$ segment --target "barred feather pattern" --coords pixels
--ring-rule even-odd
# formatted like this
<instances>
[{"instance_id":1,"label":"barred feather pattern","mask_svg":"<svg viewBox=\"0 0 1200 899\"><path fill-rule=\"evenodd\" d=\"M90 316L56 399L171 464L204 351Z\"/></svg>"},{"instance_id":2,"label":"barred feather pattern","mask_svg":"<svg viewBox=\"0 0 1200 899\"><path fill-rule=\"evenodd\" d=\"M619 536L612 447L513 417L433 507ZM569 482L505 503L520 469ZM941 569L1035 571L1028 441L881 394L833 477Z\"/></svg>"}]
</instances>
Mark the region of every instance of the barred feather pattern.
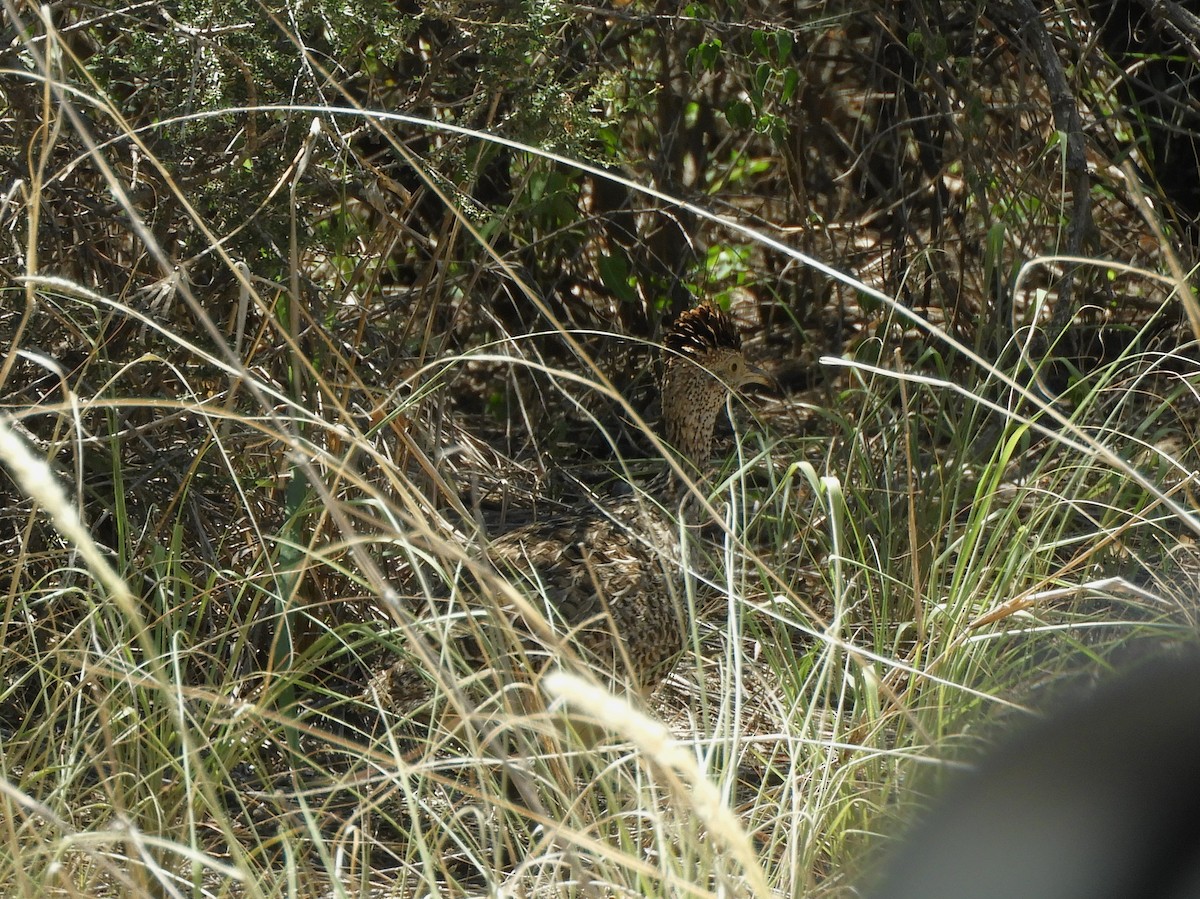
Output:
<instances>
[{"instance_id":1,"label":"barred feather pattern","mask_svg":"<svg viewBox=\"0 0 1200 899\"><path fill-rule=\"evenodd\" d=\"M546 620L596 667L629 678L640 690L649 691L663 678L683 648L686 623L681 602L685 546L681 542L677 522L651 498L634 498L583 511L578 515L561 515L522 526L493 540L486 553L494 565L536 603L541 603ZM717 416L730 390L752 383L767 384L764 374L745 362L737 329L728 315L712 305L703 304L681 314L665 338L662 401L665 436L682 461L698 471L707 463ZM414 689L412 676L399 676L389 687L394 699ZM528 633L538 629L516 619L514 623Z\"/></svg>"}]
</instances>

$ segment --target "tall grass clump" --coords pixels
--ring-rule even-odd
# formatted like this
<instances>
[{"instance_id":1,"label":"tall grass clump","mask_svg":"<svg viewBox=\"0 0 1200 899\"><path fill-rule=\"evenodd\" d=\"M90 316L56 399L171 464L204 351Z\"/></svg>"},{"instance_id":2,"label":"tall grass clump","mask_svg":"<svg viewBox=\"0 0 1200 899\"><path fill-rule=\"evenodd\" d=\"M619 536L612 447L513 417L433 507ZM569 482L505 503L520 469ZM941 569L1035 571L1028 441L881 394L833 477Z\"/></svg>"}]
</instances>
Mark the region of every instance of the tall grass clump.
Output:
<instances>
[{"instance_id":1,"label":"tall grass clump","mask_svg":"<svg viewBox=\"0 0 1200 899\"><path fill-rule=\"evenodd\" d=\"M1195 641L1196 315L1174 221L1100 165L1087 209L1062 173L1044 58L1017 40L982 51L974 21L893 20L894 9L762 10L693 3L674 17L618 5L605 14L549 3L466 7L362 2L291 7L158 5L100 12L5 3L3 159L14 175L0 196L0 586L0 894L18 896L853 895L931 790L1065 680L1097 680L1129 659ZM701 294L730 308L747 333L747 353L779 376L775 395L731 399L714 472L699 482L679 603L691 612L686 651L666 683L647 697L592 668L546 618L546 585L491 563L487 544L510 527L632 494L668 462L656 430L656 345L663 319ZM1076 100L1108 104L1102 81L1080 76ZM1087 18L1038 25L1057 41ZM1073 246L1087 218L1104 242Z\"/></svg>"}]
</instances>

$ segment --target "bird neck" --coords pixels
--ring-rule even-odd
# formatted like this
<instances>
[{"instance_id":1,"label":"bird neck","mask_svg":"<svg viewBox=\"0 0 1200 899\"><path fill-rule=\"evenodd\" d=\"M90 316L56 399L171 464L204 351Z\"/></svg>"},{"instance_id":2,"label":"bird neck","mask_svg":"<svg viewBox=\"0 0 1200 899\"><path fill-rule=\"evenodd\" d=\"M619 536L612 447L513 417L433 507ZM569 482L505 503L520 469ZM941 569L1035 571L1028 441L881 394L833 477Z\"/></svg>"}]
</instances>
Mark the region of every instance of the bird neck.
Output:
<instances>
[{"instance_id":1,"label":"bird neck","mask_svg":"<svg viewBox=\"0 0 1200 899\"><path fill-rule=\"evenodd\" d=\"M687 360L680 359L669 362L664 373L661 396L665 438L680 458L685 470L692 474L697 473L707 465L711 452L715 422L727 394L723 386L705 370Z\"/></svg>"}]
</instances>

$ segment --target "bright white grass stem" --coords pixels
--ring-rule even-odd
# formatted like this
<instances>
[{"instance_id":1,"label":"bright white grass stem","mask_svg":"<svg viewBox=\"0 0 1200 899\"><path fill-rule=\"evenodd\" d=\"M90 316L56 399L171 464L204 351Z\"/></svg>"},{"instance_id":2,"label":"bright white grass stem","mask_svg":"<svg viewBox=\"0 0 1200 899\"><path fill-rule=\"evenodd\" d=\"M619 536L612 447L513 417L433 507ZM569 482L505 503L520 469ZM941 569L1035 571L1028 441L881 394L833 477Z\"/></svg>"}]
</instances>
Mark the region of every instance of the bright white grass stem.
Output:
<instances>
[{"instance_id":1,"label":"bright white grass stem","mask_svg":"<svg viewBox=\"0 0 1200 899\"><path fill-rule=\"evenodd\" d=\"M146 658L154 660L154 649L147 636L145 623L133 594L96 543L47 462L36 456L15 432L10 418L0 415L0 459L8 468L21 489L48 514L60 535L79 552L90 570L130 624L134 626ZM242 875L234 868L216 860L192 846L162 840L129 827L119 831L124 839L131 839L142 851L142 860L148 863L154 861L144 848L150 844L169 848L185 857L217 870L224 876L240 880ZM0 794L57 824L72 842L91 843L91 838L84 839L29 797L0 780ZM160 689L162 695L176 700L176 713L180 721L184 720L182 698L168 686L157 664L152 664L147 672ZM188 749L187 759L199 756L184 727L179 731ZM150 863L150 867L161 885L168 886L168 874ZM101 840L108 839L111 832L107 830L90 835ZM100 853L105 868L112 868L104 854Z\"/></svg>"},{"instance_id":2,"label":"bright white grass stem","mask_svg":"<svg viewBox=\"0 0 1200 899\"><path fill-rule=\"evenodd\" d=\"M0 459L9 469L21 489L43 508L62 537L77 550L93 575L112 599L124 617L134 628L147 659L154 658L154 649L147 637L145 623L133 594L96 543L46 461L33 454L24 441L14 432L11 418L0 416Z\"/></svg>"},{"instance_id":3,"label":"bright white grass stem","mask_svg":"<svg viewBox=\"0 0 1200 899\"><path fill-rule=\"evenodd\" d=\"M543 680L544 689L554 698L585 711L594 720L627 738L664 771L678 773L689 789L685 794L692 807L712 835L727 846L742 868L753 896L766 899L772 895L765 876L749 840L736 815L723 804L718 789L705 779L695 759L684 746L672 737L666 727L636 709L628 702L576 676L559 670L550 674Z\"/></svg>"},{"instance_id":4,"label":"bright white grass stem","mask_svg":"<svg viewBox=\"0 0 1200 899\"><path fill-rule=\"evenodd\" d=\"M48 464L33 454L13 430L9 419L0 416L0 459L7 465L21 489L44 509L63 538L76 547L95 577L126 613L132 613L134 621L138 617L134 598L127 585L110 564L85 527L63 488L55 478Z\"/></svg>"}]
</instances>

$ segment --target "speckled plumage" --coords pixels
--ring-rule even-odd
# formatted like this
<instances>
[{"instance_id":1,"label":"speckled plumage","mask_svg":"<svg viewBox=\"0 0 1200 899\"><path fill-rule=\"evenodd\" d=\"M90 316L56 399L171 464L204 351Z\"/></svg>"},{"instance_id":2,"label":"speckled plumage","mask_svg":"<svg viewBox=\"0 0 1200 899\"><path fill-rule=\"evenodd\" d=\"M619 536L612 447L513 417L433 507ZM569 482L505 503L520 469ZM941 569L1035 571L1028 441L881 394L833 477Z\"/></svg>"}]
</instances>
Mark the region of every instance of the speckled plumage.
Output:
<instances>
[{"instance_id":1,"label":"speckled plumage","mask_svg":"<svg viewBox=\"0 0 1200 899\"><path fill-rule=\"evenodd\" d=\"M597 667L628 678L641 689L649 690L662 678L684 646L685 623L680 606L682 551L677 523L650 497L635 497L572 515L558 516L519 527L492 540L486 552L492 563L538 606L552 626ZM716 418L730 390L752 383L767 384L763 374L745 362L737 329L727 313L705 303L680 315L664 340L664 372L661 398L665 437L687 469L701 470L708 461ZM525 631L538 631L528 622L517 622Z\"/></svg>"},{"instance_id":2,"label":"speckled plumage","mask_svg":"<svg viewBox=\"0 0 1200 899\"><path fill-rule=\"evenodd\" d=\"M654 685L683 646L683 624L675 608L681 582L678 538L665 514L649 501L630 500L588 515L560 517L521 528L500 537L488 548L491 559L516 582L526 581L529 594L553 626L604 671L627 671L642 688Z\"/></svg>"}]
</instances>

